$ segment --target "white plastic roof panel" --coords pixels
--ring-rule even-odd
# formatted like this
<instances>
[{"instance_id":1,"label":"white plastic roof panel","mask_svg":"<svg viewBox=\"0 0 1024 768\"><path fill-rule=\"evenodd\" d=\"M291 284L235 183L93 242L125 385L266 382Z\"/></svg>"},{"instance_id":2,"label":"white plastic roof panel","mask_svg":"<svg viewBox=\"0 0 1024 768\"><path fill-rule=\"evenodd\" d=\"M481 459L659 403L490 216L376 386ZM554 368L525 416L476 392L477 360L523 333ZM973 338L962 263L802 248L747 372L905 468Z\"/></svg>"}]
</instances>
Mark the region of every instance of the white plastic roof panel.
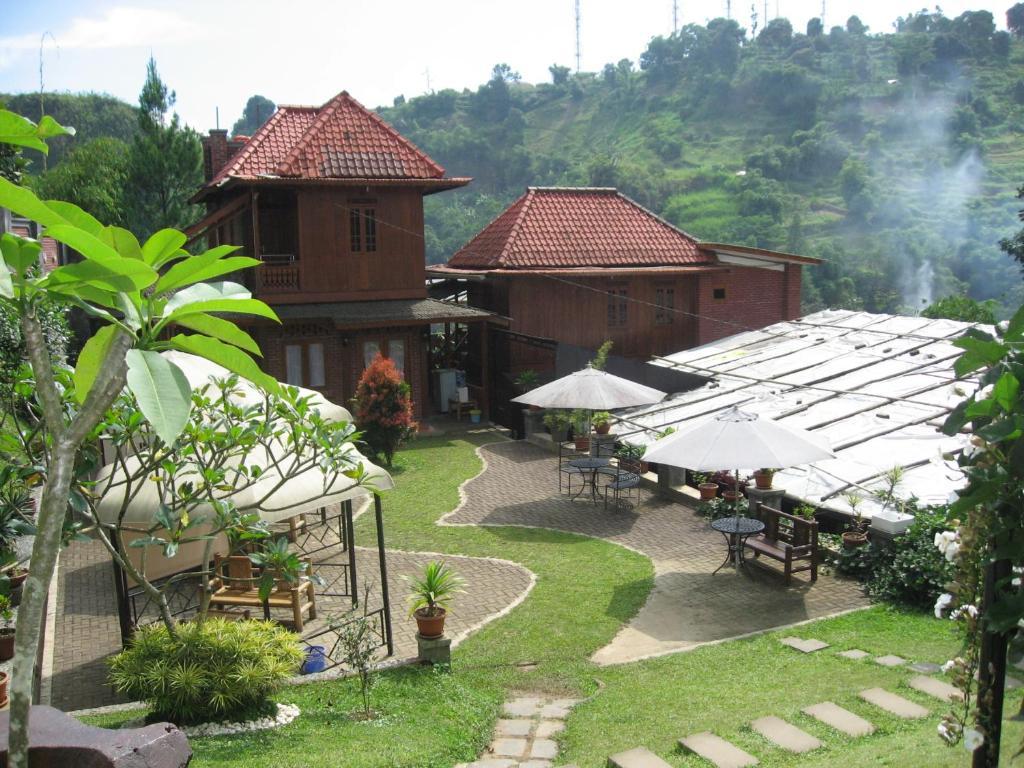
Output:
<instances>
[{"instance_id":1,"label":"white plastic roof panel","mask_svg":"<svg viewBox=\"0 0 1024 768\"><path fill-rule=\"evenodd\" d=\"M961 473L951 457L966 445L966 435L947 437L938 430L950 410L978 385L975 378L958 382L952 367L959 351L951 341L975 323L831 310L767 327L761 332L747 332L670 356L670 360L689 362L718 374L706 386L678 395L656 406L639 408L623 414L632 422L659 431L673 424L709 416L721 409L739 403L743 408L825 436L837 452L837 458L779 471L777 483L791 495L841 511L850 511L840 491L853 486L863 497L879 487L879 476L896 464L906 468L897 494L917 497L928 504L941 503L962 483ZM882 509L874 498L866 498L860 511L867 516ZM644 444L654 439L654 432L642 430L627 439Z\"/></svg>"}]
</instances>

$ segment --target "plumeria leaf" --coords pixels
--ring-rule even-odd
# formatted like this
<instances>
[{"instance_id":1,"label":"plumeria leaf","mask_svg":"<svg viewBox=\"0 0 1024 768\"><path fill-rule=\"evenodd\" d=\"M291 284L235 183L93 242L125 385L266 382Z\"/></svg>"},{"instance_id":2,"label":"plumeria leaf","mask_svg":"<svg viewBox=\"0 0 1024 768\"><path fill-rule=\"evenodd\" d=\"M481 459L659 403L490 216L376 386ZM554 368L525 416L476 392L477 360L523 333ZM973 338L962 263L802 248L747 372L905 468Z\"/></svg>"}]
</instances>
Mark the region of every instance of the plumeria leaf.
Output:
<instances>
[{"instance_id":1,"label":"plumeria leaf","mask_svg":"<svg viewBox=\"0 0 1024 768\"><path fill-rule=\"evenodd\" d=\"M191 387L180 369L157 352L133 349L127 353L128 370L127 383L141 410L165 444L171 445L183 430L188 419L191 403Z\"/></svg>"}]
</instances>

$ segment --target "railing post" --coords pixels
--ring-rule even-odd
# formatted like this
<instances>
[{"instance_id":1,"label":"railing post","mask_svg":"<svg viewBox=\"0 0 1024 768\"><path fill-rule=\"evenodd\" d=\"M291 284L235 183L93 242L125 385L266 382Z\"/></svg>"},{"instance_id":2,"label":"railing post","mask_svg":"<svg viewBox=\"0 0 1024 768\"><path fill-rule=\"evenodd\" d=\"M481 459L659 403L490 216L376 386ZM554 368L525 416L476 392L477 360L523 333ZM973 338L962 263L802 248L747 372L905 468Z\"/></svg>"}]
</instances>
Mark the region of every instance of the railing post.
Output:
<instances>
[{"instance_id":1,"label":"railing post","mask_svg":"<svg viewBox=\"0 0 1024 768\"><path fill-rule=\"evenodd\" d=\"M379 495L375 494L374 499L378 552L380 568L384 624L388 653L389 657L394 654L394 647L390 608L388 579L383 529L382 503Z\"/></svg>"}]
</instances>

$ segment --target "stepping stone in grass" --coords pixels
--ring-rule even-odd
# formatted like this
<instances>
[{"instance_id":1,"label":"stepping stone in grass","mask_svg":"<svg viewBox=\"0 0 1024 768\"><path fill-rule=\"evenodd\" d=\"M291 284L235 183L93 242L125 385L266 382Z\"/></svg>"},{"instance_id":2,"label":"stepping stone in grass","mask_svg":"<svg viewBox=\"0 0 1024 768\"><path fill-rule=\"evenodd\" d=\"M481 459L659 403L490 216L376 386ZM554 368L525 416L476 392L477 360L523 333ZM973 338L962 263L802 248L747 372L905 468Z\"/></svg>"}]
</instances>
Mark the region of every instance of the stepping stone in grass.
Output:
<instances>
[{"instance_id":1,"label":"stepping stone in grass","mask_svg":"<svg viewBox=\"0 0 1024 768\"><path fill-rule=\"evenodd\" d=\"M679 743L685 748L706 759L718 768L742 768L757 765L759 760L727 741L709 732L702 732L681 739Z\"/></svg>"},{"instance_id":2,"label":"stepping stone in grass","mask_svg":"<svg viewBox=\"0 0 1024 768\"><path fill-rule=\"evenodd\" d=\"M550 720L542 720L537 727L535 737L539 739L544 739L549 738L553 735L563 730L565 726L563 722Z\"/></svg>"},{"instance_id":3,"label":"stepping stone in grass","mask_svg":"<svg viewBox=\"0 0 1024 768\"><path fill-rule=\"evenodd\" d=\"M500 737L527 737L533 725L533 721L524 719L498 719L495 730L496 735Z\"/></svg>"},{"instance_id":4,"label":"stepping stone in grass","mask_svg":"<svg viewBox=\"0 0 1024 768\"><path fill-rule=\"evenodd\" d=\"M851 737L856 737L870 735L875 729L873 725L864 719L832 702L823 702L803 709L804 713L837 730Z\"/></svg>"},{"instance_id":5,"label":"stepping stone in grass","mask_svg":"<svg viewBox=\"0 0 1024 768\"><path fill-rule=\"evenodd\" d=\"M608 768L672 768L669 764L645 748L638 747L633 749L613 755L608 758Z\"/></svg>"},{"instance_id":6,"label":"stepping stone in grass","mask_svg":"<svg viewBox=\"0 0 1024 768\"><path fill-rule=\"evenodd\" d=\"M485 758L468 764L468 768L515 768L517 762L511 759L497 758Z\"/></svg>"},{"instance_id":7,"label":"stepping stone in grass","mask_svg":"<svg viewBox=\"0 0 1024 768\"><path fill-rule=\"evenodd\" d=\"M536 714L542 702L540 698L530 698L522 697L505 703L504 708L505 714L515 717L530 717Z\"/></svg>"},{"instance_id":8,"label":"stepping stone in grass","mask_svg":"<svg viewBox=\"0 0 1024 768\"><path fill-rule=\"evenodd\" d=\"M829 644L819 640L813 639L803 639L795 637L785 637L779 641L783 644L805 653L811 653L828 647Z\"/></svg>"},{"instance_id":9,"label":"stepping stone in grass","mask_svg":"<svg viewBox=\"0 0 1024 768\"><path fill-rule=\"evenodd\" d=\"M929 662L916 662L918 663L911 664L909 668L914 671L924 674L939 674L942 670L941 665Z\"/></svg>"},{"instance_id":10,"label":"stepping stone in grass","mask_svg":"<svg viewBox=\"0 0 1024 768\"><path fill-rule=\"evenodd\" d=\"M910 687L918 691L944 701L960 700L962 694L959 689L939 679L933 677L919 676L915 676L909 680Z\"/></svg>"},{"instance_id":11,"label":"stepping stone in grass","mask_svg":"<svg viewBox=\"0 0 1024 768\"><path fill-rule=\"evenodd\" d=\"M889 692L881 688L873 688L862 691L858 694L860 698L898 717L906 719L915 719L927 716L929 712L926 708L895 694Z\"/></svg>"},{"instance_id":12,"label":"stepping stone in grass","mask_svg":"<svg viewBox=\"0 0 1024 768\"><path fill-rule=\"evenodd\" d=\"M528 757L532 759L548 760L552 760L558 755L558 747L556 742L550 739L538 738L533 741Z\"/></svg>"},{"instance_id":13,"label":"stepping stone in grass","mask_svg":"<svg viewBox=\"0 0 1024 768\"><path fill-rule=\"evenodd\" d=\"M527 740L524 738L497 738L491 743L490 750L496 757L515 758L520 758L524 755L527 745Z\"/></svg>"},{"instance_id":14,"label":"stepping stone in grass","mask_svg":"<svg viewBox=\"0 0 1024 768\"><path fill-rule=\"evenodd\" d=\"M760 718L751 722L751 727L761 735L781 748L794 753L802 753L814 750L822 746L822 742L818 739L799 728L777 717L769 716Z\"/></svg>"},{"instance_id":15,"label":"stepping stone in grass","mask_svg":"<svg viewBox=\"0 0 1024 768\"><path fill-rule=\"evenodd\" d=\"M859 660L867 657L871 655L864 651L857 649L850 649L850 650L839 652L837 655L844 658L854 660Z\"/></svg>"},{"instance_id":16,"label":"stepping stone in grass","mask_svg":"<svg viewBox=\"0 0 1024 768\"><path fill-rule=\"evenodd\" d=\"M895 667L904 665L908 663L907 660L899 656L893 655L886 655L884 656L878 657L874 660L877 664L888 667Z\"/></svg>"}]
</instances>

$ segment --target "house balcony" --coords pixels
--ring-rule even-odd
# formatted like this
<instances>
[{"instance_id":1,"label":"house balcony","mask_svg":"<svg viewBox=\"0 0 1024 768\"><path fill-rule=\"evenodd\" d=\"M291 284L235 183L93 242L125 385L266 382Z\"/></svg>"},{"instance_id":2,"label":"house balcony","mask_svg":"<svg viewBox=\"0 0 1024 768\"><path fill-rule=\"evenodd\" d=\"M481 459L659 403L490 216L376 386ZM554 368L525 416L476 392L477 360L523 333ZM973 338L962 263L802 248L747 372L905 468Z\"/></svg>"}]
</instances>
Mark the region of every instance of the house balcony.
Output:
<instances>
[{"instance_id":1,"label":"house balcony","mask_svg":"<svg viewBox=\"0 0 1024 768\"><path fill-rule=\"evenodd\" d=\"M292 254L263 254L262 259L263 263L256 268L256 287L257 293L276 293L295 292L299 290L300 280L300 265Z\"/></svg>"}]
</instances>

